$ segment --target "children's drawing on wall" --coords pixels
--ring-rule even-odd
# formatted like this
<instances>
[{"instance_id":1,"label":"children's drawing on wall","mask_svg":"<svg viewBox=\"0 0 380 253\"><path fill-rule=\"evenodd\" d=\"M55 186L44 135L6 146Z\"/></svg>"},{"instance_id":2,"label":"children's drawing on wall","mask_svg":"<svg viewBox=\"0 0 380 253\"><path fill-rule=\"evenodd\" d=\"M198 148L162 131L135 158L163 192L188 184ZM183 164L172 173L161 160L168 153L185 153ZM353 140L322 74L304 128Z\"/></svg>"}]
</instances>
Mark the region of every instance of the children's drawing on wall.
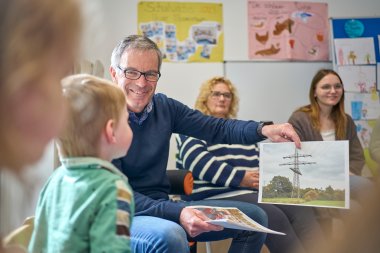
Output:
<instances>
[{"instance_id":1,"label":"children's drawing on wall","mask_svg":"<svg viewBox=\"0 0 380 253\"><path fill-rule=\"evenodd\" d=\"M312 61L319 60L328 60L329 56L329 33L327 3L320 3L281 1L262 1L248 0L249 44L249 59L271 59L308 60Z\"/></svg>"},{"instance_id":2,"label":"children's drawing on wall","mask_svg":"<svg viewBox=\"0 0 380 253\"><path fill-rule=\"evenodd\" d=\"M205 44L202 49L201 54L202 57L208 59L210 58L211 48L209 45Z\"/></svg>"},{"instance_id":3,"label":"children's drawing on wall","mask_svg":"<svg viewBox=\"0 0 380 253\"><path fill-rule=\"evenodd\" d=\"M277 54L281 49L279 44L277 42L276 46L272 44L270 47L271 48L268 48L256 51L255 54L256 55L265 56L263 57L267 56L271 56Z\"/></svg>"},{"instance_id":4,"label":"children's drawing on wall","mask_svg":"<svg viewBox=\"0 0 380 253\"><path fill-rule=\"evenodd\" d=\"M175 62L181 62L204 61L208 62L223 61L223 48L222 9L222 4L205 3L175 2L140 2L138 5L138 25L139 33L144 35L156 42L163 54L164 61Z\"/></svg>"},{"instance_id":5,"label":"children's drawing on wall","mask_svg":"<svg viewBox=\"0 0 380 253\"><path fill-rule=\"evenodd\" d=\"M165 24L165 36L166 38L170 38L175 39L176 37L176 25L170 24Z\"/></svg>"},{"instance_id":6,"label":"children's drawing on wall","mask_svg":"<svg viewBox=\"0 0 380 253\"><path fill-rule=\"evenodd\" d=\"M363 35L365 28L364 24L359 20L355 19L349 19L351 20L347 20L344 25L344 30L348 37L351 38L361 37Z\"/></svg>"},{"instance_id":7,"label":"children's drawing on wall","mask_svg":"<svg viewBox=\"0 0 380 253\"><path fill-rule=\"evenodd\" d=\"M166 38L165 41L163 49L163 57L164 59L168 59L172 61L176 61L177 59L177 40L174 38Z\"/></svg>"},{"instance_id":8,"label":"children's drawing on wall","mask_svg":"<svg viewBox=\"0 0 380 253\"><path fill-rule=\"evenodd\" d=\"M197 45L196 44L193 40L189 39L187 39L184 44L186 51L189 54L194 54L196 50Z\"/></svg>"},{"instance_id":9,"label":"children's drawing on wall","mask_svg":"<svg viewBox=\"0 0 380 253\"><path fill-rule=\"evenodd\" d=\"M166 24L163 22L152 22L145 24L147 23L140 24L140 28L143 34L156 42L163 54L163 58L172 61L189 61L189 58L197 53L197 49L199 49L199 55L203 58L210 59L213 47L218 44L218 38L222 29L219 24L210 22L192 26L189 32L189 36L183 41L178 40L176 37L176 33L177 29L176 25L170 24ZM156 31L151 30L156 26ZM164 27L164 33L163 31L162 27Z\"/></svg>"},{"instance_id":10,"label":"children's drawing on wall","mask_svg":"<svg viewBox=\"0 0 380 253\"><path fill-rule=\"evenodd\" d=\"M368 93L376 92L376 65L362 65L358 66L344 65L342 66L338 66L338 71L342 79L344 86L345 91L349 92L353 92Z\"/></svg>"},{"instance_id":11,"label":"children's drawing on wall","mask_svg":"<svg viewBox=\"0 0 380 253\"><path fill-rule=\"evenodd\" d=\"M208 26L194 25L191 30L191 34L193 39L197 44L200 44L205 45L203 44L211 45L209 44L215 45L217 41L217 26L210 24L212 25Z\"/></svg>"},{"instance_id":12,"label":"children's drawing on wall","mask_svg":"<svg viewBox=\"0 0 380 253\"><path fill-rule=\"evenodd\" d=\"M380 115L380 105L378 93L357 93L345 92L345 107L348 114L350 114L353 120L358 120L377 119Z\"/></svg>"},{"instance_id":13,"label":"children's drawing on wall","mask_svg":"<svg viewBox=\"0 0 380 253\"><path fill-rule=\"evenodd\" d=\"M374 41L372 37L366 38L359 38L339 39L335 39L334 42L335 52L337 56L337 65L349 65L372 64L376 64Z\"/></svg>"},{"instance_id":14,"label":"children's drawing on wall","mask_svg":"<svg viewBox=\"0 0 380 253\"><path fill-rule=\"evenodd\" d=\"M141 24L140 27L141 30L143 35L147 37L162 37L163 35L163 23L161 22L150 22L152 23Z\"/></svg>"},{"instance_id":15,"label":"children's drawing on wall","mask_svg":"<svg viewBox=\"0 0 380 253\"><path fill-rule=\"evenodd\" d=\"M373 126L368 123L368 121L362 120L358 121L355 121L355 122L357 133L359 140L360 141L363 148L368 148L369 146L370 139L372 132Z\"/></svg>"}]
</instances>

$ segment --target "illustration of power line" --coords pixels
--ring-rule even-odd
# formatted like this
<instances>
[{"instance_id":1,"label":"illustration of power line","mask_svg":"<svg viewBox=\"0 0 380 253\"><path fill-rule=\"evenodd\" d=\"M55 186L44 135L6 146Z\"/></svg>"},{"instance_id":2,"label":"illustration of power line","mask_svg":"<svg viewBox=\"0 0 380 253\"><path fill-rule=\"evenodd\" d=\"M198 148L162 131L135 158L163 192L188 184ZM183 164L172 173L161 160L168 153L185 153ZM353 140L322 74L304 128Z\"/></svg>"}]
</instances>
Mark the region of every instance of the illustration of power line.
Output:
<instances>
[{"instance_id":1,"label":"illustration of power line","mask_svg":"<svg viewBox=\"0 0 380 253\"><path fill-rule=\"evenodd\" d=\"M303 176L299 168L300 165L305 165L316 164L316 162L310 162L300 161L299 158L309 157L313 156L309 154L300 154L298 153L298 149L295 149L295 151L294 155L288 155L283 157L283 159L293 159L293 161L291 162L279 164L281 166L292 166L288 168L293 171L293 184L291 198L294 198L296 193L298 199L300 196L300 181L299 176Z\"/></svg>"}]
</instances>

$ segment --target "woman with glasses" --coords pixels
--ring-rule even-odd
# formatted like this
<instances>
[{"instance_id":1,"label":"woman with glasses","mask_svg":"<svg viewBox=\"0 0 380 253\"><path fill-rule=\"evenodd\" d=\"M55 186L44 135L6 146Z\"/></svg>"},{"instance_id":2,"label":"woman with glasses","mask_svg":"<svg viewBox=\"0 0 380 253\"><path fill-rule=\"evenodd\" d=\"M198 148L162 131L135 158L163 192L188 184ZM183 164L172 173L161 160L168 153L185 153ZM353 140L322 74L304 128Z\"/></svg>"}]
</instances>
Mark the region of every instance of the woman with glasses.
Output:
<instances>
[{"instance_id":1,"label":"woman with glasses","mask_svg":"<svg viewBox=\"0 0 380 253\"><path fill-rule=\"evenodd\" d=\"M291 116L289 121L296 129L302 141L318 141L349 140L350 152L350 173L356 175L360 175L364 164L364 157L362 148L358 138L355 125L351 117L345 113L344 106L344 90L343 83L340 77L335 71L328 69L322 69L317 72L312 80L309 92L309 96L310 104L297 109Z\"/></svg>"},{"instance_id":2,"label":"woman with glasses","mask_svg":"<svg viewBox=\"0 0 380 253\"><path fill-rule=\"evenodd\" d=\"M288 215L281 210L281 206L266 204L257 204L258 196L257 192L259 180L259 151L257 145L235 145L206 143L205 141L177 134L176 138L178 150L176 164L178 169L190 170L195 178L193 193L189 196L182 196L183 199L189 201L193 200L210 199L236 200L255 204L262 208L268 215L268 228L286 233L286 236L268 234L265 242L271 253L307 252L303 244L308 240L313 240L322 236L312 209L305 207L292 207L292 212ZM223 77L214 77L204 83L201 87L195 106L202 113L224 119L236 118L239 101L235 86L227 79Z\"/></svg>"},{"instance_id":3,"label":"woman with glasses","mask_svg":"<svg viewBox=\"0 0 380 253\"><path fill-rule=\"evenodd\" d=\"M294 126L302 141L324 141L349 140L349 158L350 180L350 187L351 199L356 200L350 202L357 207L365 195L368 189L373 184L367 179L360 176L363 167L365 163L363 150L358 138L355 124L351 117L345 113L344 106L344 88L342 80L338 74L334 71L329 69L321 69L315 75L312 80L309 92L309 96L310 104L297 109L289 118L289 122Z\"/></svg>"}]
</instances>

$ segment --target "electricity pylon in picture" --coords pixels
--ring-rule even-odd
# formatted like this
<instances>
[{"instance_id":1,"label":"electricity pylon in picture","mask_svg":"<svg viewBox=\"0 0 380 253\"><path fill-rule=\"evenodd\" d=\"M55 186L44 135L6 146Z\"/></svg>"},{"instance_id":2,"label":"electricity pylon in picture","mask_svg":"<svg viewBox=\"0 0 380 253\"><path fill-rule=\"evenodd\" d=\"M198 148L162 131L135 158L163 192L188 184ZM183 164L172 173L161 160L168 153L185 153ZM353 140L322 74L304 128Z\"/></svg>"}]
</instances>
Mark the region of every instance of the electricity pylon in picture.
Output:
<instances>
[{"instance_id":1,"label":"electricity pylon in picture","mask_svg":"<svg viewBox=\"0 0 380 253\"><path fill-rule=\"evenodd\" d=\"M301 175L302 177L302 174L299 168L300 165L303 165L316 164L316 162L309 162L299 161L300 156L301 157L313 157L309 154L300 154L298 153L298 149L295 149L295 151L294 155L292 155L284 156L283 159L293 159L293 161L291 162L279 164L281 166L287 166L285 165L292 166L288 168L293 171L293 184L291 198L294 198L296 193L298 199L300 196L300 181L299 176Z\"/></svg>"}]
</instances>

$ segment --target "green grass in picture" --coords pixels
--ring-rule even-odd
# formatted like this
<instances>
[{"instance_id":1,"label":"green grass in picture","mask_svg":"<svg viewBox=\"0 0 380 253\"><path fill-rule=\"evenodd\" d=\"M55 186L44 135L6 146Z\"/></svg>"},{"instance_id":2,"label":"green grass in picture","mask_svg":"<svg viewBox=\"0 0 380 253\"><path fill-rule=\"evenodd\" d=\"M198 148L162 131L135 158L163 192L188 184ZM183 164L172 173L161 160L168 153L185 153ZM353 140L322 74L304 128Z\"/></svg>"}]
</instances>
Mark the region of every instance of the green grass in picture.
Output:
<instances>
[{"instance_id":1,"label":"green grass in picture","mask_svg":"<svg viewBox=\"0 0 380 253\"><path fill-rule=\"evenodd\" d=\"M321 206L330 206L339 207L343 207L345 206L345 202L343 201L329 201L319 200L316 200L312 201L303 203L306 205Z\"/></svg>"},{"instance_id":2,"label":"green grass in picture","mask_svg":"<svg viewBox=\"0 0 380 253\"><path fill-rule=\"evenodd\" d=\"M340 207L344 207L344 201L336 201L320 200L308 201L308 202L303 199L298 198L264 198L263 197L262 202L273 203L295 204L299 204L317 206L329 206Z\"/></svg>"}]
</instances>

